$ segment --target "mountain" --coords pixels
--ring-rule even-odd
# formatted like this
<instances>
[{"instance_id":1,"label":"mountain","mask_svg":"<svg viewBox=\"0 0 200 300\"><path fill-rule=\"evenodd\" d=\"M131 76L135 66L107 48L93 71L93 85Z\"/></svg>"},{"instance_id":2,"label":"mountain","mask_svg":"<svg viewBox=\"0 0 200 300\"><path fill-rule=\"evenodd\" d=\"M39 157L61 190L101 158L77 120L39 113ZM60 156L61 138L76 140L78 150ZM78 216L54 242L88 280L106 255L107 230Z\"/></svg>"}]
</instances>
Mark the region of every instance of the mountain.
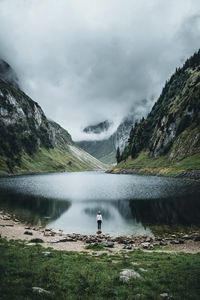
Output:
<instances>
[{"instance_id":1,"label":"mountain","mask_svg":"<svg viewBox=\"0 0 200 300\"><path fill-rule=\"evenodd\" d=\"M15 73L7 63L3 62L0 69L0 134L1 138L0 149L0 174L12 174L36 172L59 171L69 170L68 171L95 169L104 168L103 164L82 149L74 143L69 133L55 122L48 120L40 106L26 95L20 88Z\"/></svg>"},{"instance_id":2,"label":"mountain","mask_svg":"<svg viewBox=\"0 0 200 300\"><path fill-rule=\"evenodd\" d=\"M121 161L114 171L125 169L126 170L139 170L142 172L146 172L166 174L182 174L186 171L191 172L195 170L200 170L200 50L186 61L182 68L177 68L175 72L166 83L159 98L153 107L146 119L143 118L140 122L136 122L130 133L129 142L122 153L120 159Z\"/></svg>"},{"instance_id":3,"label":"mountain","mask_svg":"<svg viewBox=\"0 0 200 300\"><path fill-rule=\"evenodd\" d=\"M0 79L5 82L9 83L11 85L17 88L19 88L19 80L16 73L15 72L8 63L1 59L0 60Z\"/></svg>"},{"instance_id":4,"label":"mountain","mask_svg":"<svg viewBox=\"0 0 200 300\"><path fill-rule=\"evenodd\" d=\"M128 116L130 117L125 118L118 127L117 129L109 138L101 140L83 141L78 142L79 146L92 155L104 163L108 163L111 164L116 163L116 151L119 146L121 153L124 149L127 143L129 136L129 134L134 122L133 120L133 116ZM107 121L100 123L95 126L96 131L101 132L102 132L98 126L99 124L103 124ZM88 131L83 130L86 132Z\"/></svg>"}]
</instances>

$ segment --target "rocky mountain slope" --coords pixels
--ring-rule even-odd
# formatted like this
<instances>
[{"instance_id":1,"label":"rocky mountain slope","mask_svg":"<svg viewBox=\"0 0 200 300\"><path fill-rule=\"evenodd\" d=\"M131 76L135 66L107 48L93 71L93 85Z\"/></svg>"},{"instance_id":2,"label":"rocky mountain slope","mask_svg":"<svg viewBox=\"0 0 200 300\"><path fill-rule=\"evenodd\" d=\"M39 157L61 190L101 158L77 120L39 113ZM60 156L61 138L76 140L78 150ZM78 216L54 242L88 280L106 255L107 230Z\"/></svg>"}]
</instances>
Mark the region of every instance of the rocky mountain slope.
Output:
<instances>
[{"instance_id":1,"label":"rocky mountain slope","mask_svg":"<svg viewBox=\"0 0 200 300\"><path fill-rule=\"evenodd\" d=\"M19 80L16 73L15 72L8 63L1 59L0 60L0 79L8 83L17 88L19 88Z\"/></svg>"},{"instance_id":2,"label":"rocky mountain slope","mask_svg":"<svg viewBox=\"0 0 200 300\"><path fill-rule=\"evenodd\" d=\"M170 169L172 173L180 173L186 170L200 169L200 51L199 51L186 61L182 68L178 68L166 83L158 100L145 120L144 117L139 123L135 123L135 125L131 130L129 138L129 142L125 149L122 153L120 158L121 162L118 167L128 169L139 169L145 171L150 171L154 169L162 173L166 173Z\"/></svg>"},{"instance_id":3,"label":"rocky mountain slope","mask_svg":"<svg viewBox=\"0 0 200 300\"><path fill-rule=\"evenodd\" d=\"M119 125L117 129L109 138L101 140L89 141L82 141L77 143L86 151L101 161L105 163L116 163L116 151L119 146L120 151L122 152L127 144L129 136L130 131L133 125L133 116L128 116L130 117L125 118L121 124ZM101 131L99 127L98 132ZM103 122L99 124L103 124L105 122ZM96 130L97 125L96 124L95 129Z\"/></svg>"},{"instance_id":4,"label":"rocky mountain slope","mask_svg":"<svg viewBox=\"0 0 200 300\"><path fill-rule=\"evenodd\" d=\"M0 135L1 139L0 148L0 174L25 173L30 172L53 171L70 170L68 171L78 170L95 169L104 168L103 164L80 148L73 142L69 133L55 122L48 120L40 106L20 90L17 77L8 64L4 62L0 66Z\"/></svg>"}]
</instances>

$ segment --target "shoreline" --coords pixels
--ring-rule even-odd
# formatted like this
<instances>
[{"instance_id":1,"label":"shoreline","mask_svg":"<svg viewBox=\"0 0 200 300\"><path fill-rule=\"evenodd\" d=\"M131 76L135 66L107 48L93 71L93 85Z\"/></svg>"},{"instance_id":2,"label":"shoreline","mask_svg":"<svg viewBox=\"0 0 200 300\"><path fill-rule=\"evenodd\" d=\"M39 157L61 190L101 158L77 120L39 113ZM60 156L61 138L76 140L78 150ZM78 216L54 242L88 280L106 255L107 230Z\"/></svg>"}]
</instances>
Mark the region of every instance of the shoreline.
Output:
<instances>
[{"instance_id":1,"label":"shoreline","mask_svg":"<svg viewBox=\"0 0 200 300\"><path fill-rule=\"evenodd\" d=\"M17 220L14 216L2 211L0 213L0 237L9 240L21 240L25 242L30 246L38 243L46 248L50 247L56 250L94 253L94 251L102 252L109 251L110 254L122 251L127 252L136 250L177 253L181 252L188 253L200 253L200 229L197 231L193 231L187 234L183 232L175 234L167 234L164 236L156 236L152 237L144 236L118 236L114 237L107 234L106 233L90 235L85 235L77 233L70 234L66 233L61 230L56 230L44 227L36 227L30 226Z\"/></svg>"},{"instance_id":2,"label":"shoreline","mask_svg":"<svg viewBox=\"0 0 200 300\"><path fill-rule=\"evenodd\" d=\"M184 170L180 173L181 172L174 173L166 172L161 172L152 168L152 169L134 168L119 168L115 167L112 169L103 169L105 170L100 169L90 170L91 169L86 170L82 170L66 171L68 170L44 171L32 172L12 173L0 174L0 179L5 178L10 178L24 176L32 176L54 174L64 173L87 172L102 172L106 174L123 175L130 175L151 176L155 176L169 178L176 178L190 180L200 181L200 170Z\"/></svg>"},{"instance_id":3,"label":"shoreline","mask_svg":"<svg viewBox=\"0 0 200 300\"><path fill-rule=\"evenodd\" d=\"M32 172L16 173L12 174L10 173L4 174L0 174L0 179L5 178L10 178L24 176L28 176L47 175L65 173L77 173L90 172L107 173L108 173L108 169L103 169L105 170L99 169L89 169L85 170L76 170L70 171L64 170L50 171Z\"/></svg>"},{"instance_id":4,"label":"shoreline","mask_svg":"<svg viewBox=\"0 0 200 300\"><path fill-rule=\"evenodd\" d=\"M109 174L130 175L134 175L155 176L169 178L176 178L183 179L200 181L200 170L186 170L180 173L177 172L177 174L165 173L161 173L157 170L151 169L151 170L131 168L115 168L104 172Z\"/></svg>"},{"instance_id":5,"label":"shoreline","mask_svg":"<svg viewBox=\"0 0 200 300\"><path fill-rule=\"evenodd\" d=\"M77 170L71 171L63 170L57 171L59 170L55 171L49 171L33 172L21 173L9 174L11 173L5 174L0 174L0 179L3 178L8 178L24 176L30 176L28 175L32 176L43 175L53 174L68 173L90 172L102 172L102 171L103 170L98 169L100 170ZM107 171L103 171L104 172L106 172Z\"/></svg>"}]
</instances>

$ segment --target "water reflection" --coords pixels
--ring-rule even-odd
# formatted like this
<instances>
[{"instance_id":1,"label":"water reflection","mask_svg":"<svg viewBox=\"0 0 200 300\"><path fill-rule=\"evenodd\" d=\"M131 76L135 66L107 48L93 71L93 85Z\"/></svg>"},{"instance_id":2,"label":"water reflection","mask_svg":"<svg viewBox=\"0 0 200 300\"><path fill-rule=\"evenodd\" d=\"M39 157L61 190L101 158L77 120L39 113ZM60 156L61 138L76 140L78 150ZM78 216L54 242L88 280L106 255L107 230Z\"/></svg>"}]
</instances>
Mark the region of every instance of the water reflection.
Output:
<instances>
[{"instance_id":1,"label":"water reflection","mask_svg":"<svg viewBox=\"0 0 200 300\"><path fill-rule=\"evenodd\" d=\"M67 201L56 199L51 199L32 195L20 194L12 192L6 192L8 193L2 192L0 199L0 208L12 214L15 214L17 218L33 225L41 225L45 226L51 221L58 219L64 212L68 210L71 204L69 201Z\"/></svg>"},{"instance_id":2,"label":"water reflection","mask_svg":"<svg viewBox=\"0 0 200 300\"><path fill-rule=\"evenodd\" d=\"M120 201L92 201L76 202L72 203L70 209L66 212L58 219L53 222L50 222L49 226L53 228L59 229L63 229L68 232L76 232L83 233L92 234L96 232L96 215L99 210L102 212L103 217L103 221L102 228L104 232L114 235L125 234L133 234L137 235L146 234L151 235L151 232L149 228L145 228L140 221L133 218L126 219L126 216L131 214L130 205L129 201L123 200L124 204L123 203L124 208L126 205L126 210L120 212Z\"/></svg>"},{"instance_id":3,"label":"water reflection","mask_svg":"<svg viewBox=\"0 0 200 300\"><path fill-rule=\"evenodd\" d=\"M200 204L199 197L194 195L193 198L188 199L187 197L182 197L162 199L151 199L151 201L147 200L130 201L130 208L132 213L132 217L144 224L163 225L183 225L190 226L195 225L200 226Z\"/></svg>"},{"instance_id":4,"label":"water reflection","mask_svg":"<svg viewBox=\"0 0 200 300\"><path fill-rule=\"evenodd\" d=\"M83 210L86 215L90 215L88 216L94 218L94 215L95 217L97 213L100 209L102 216L103 214L104 220L108 220L112 219L112 215L108 208L107 207L105 208L101 207L101 210L99 204L100 203L97 203L94 208L88 207L87 207Z\"/></svg>"},{"instance_id":5,"label":"water reflection","mask_svg":"<svg viewBox=\"0 0 200 300\"><path fill-rule=\"evenodd\" d=\"M61 174L30 176L25 176L13 178L5 178L0 180L0 207L5 210L14 213L20 218L35 225L47 225L54 228L61 229L67 232L78 232L86 234L94 233L96 230L96 214L98 210L101 210L103 217L103 231L114 235L118 234L152 234L148 226L153 224L166 225L196 225L200 226L200 206L199 197L200 193L199 184L191 181L176 180L156 177L136 176L113 175L90 173L74 173L72 174Z\"/></svg>"}]
</instances>

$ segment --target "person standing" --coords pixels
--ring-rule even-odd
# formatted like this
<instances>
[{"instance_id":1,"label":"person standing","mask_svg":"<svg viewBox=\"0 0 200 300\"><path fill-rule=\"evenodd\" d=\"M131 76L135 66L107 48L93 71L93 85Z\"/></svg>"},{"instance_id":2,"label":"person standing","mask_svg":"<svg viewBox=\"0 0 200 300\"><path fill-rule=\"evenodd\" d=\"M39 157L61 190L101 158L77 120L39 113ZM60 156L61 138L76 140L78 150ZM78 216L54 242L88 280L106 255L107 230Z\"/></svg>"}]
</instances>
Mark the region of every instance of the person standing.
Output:
<instances>
[{"instance_id":1,"label":"person standing","mask_svg":"<svg viewBox=\"0 0 200 300\"><path fill-rule=\"evenodd\" d=\"M96 220L97 218L97 223L98 231L101 231L102 219L102 215L100 211L97 213L97 215Z\"/></svg>"}]
</instances>

